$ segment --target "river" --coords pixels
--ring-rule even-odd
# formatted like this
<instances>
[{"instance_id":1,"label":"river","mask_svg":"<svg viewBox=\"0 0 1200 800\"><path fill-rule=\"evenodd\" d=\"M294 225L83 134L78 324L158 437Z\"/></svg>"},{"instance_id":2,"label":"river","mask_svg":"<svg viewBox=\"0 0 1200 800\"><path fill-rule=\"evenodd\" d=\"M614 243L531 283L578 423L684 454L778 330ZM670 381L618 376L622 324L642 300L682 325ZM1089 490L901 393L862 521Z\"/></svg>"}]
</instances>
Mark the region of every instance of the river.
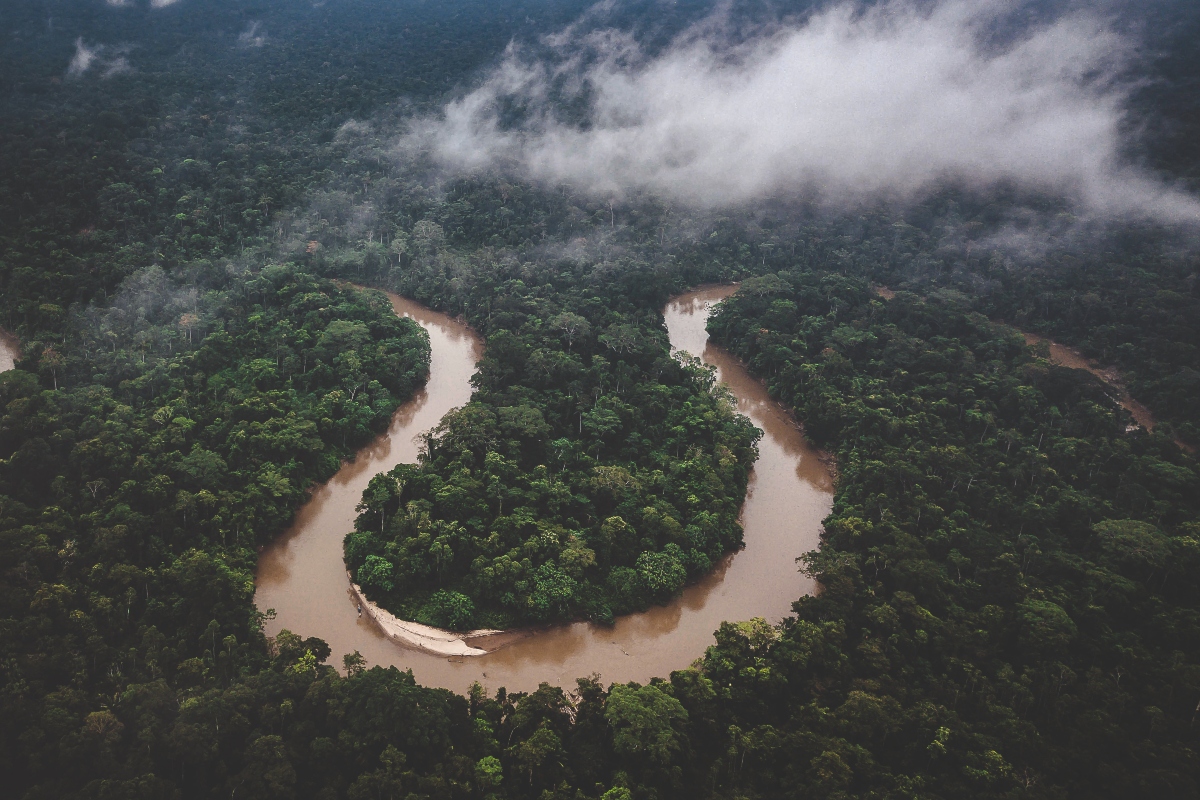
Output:
<instances>
[{"instance_id":1,"label":"river","mask_svg":"<svg viewBox=\"0 0 1200 800\"><path fill-rule=\"evenodd\" d=\"M1075 349L1033 333L1021 332L1027 344L1031 346L1046 343L1050 362L1063 367L1088 371L1110 386L1117 394L1116 401L1129 412L1137 424L1149 432L1154 431L1155 421L1152 411L1129 395L1119 373L1114 367L1103 368ZM1180 441L1180 447L1188 447Z\"/></svg>"},{"instance_id":2,"label":"river","mask_svg":"<svg viewBox=\"0 0 1200 800\"><path fill-rule=\"evenodd\" d=\"M465 325L391 294L397 313L411 316L431 334L431 372L426 388L396 412L389 429L318 490L298 514L292 528L263 551L258 566L256 605L277 612L266 628L271 635L286 627L299 635L321 637L333 648L331 662L340 667L342 654L358 650L369 664L411 668L419 683L464 692L475 680L492 690L533 691L542 681L570 688L577 677L599 674L605 682L644 681L687 666L702 655L719 623L763 616L775 623L788 614L795 598L814 589L812 581L799 573L794 559L818 546L821 522L831 509L833 487L830 472L790 417L730 355L709 343L705 325L713 305L734 291L734 287L709 287L675 298L664 311L672 348L687 350L718 369L718 379L730 386L741 410L764 432L742 514L746 548L725 558L707 577L690 586L670 604L620 618L611 627L583 622L541 629L483 657L451 658L401 646L386 638L366 614L359 619L349 588L342 555L342 538L353 526L356 506L370 477L401 462L416 460L418 435L434 426L446 412L469 401L470 380L483 345Z\"/></svg>"},{"instance_id":3,"label":"river","mask_svg":"<svg viewBox=\"0 0 1200 800\"><path fill-rule=\"evenodd\" d=\"M1075 349L1038 334L1018 330L1027 344L1033 348L1045 342L1050 363L1067 368L1085 370L1097 377L1116 392L1115 401L1128 411L1138 425L1149 432L1153 432L1155 425L1155 418L1150 410L1131 396L1125 387L1119 371L1114 367L1103 368ZM881 298L888 300L894 299L896 293L888 287L880 285L872 285L872 291ZM1194 452L1194 448L1176 438L1176 444L1190 452Z\"/></svg>"}]
</instances>

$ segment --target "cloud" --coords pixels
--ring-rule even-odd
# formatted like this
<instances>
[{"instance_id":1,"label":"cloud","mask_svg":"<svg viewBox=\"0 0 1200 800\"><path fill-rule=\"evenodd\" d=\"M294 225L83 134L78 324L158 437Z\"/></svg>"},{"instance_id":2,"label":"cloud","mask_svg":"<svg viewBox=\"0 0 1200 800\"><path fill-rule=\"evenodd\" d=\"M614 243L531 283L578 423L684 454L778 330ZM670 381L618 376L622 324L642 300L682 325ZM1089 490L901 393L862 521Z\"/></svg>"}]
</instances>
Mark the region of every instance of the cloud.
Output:
<instances>
[{"instance_id":1,"label":"cloud","mask_svg":"<svg viewBox=\"0 0 1200 800\"><path fill-rule=\"evenodd\" d=\"M239 34L238 41L239 46L244 47L262 47L265 43L267 38L264 34L260 33L261 25L261 21L253 21Z\"/></svg>"},{"instance_id":2,"label":"cloud","mask_svg":"<svg viewBox=\"0 0 1200 800\"><path fill-rule=\"evenodd\" d=\"M151 0L150 4L151 8L155 8L155 9L167 7L175 4L179 0Z\"/></svg>"},{"instance_id":3,"label":"cloud","mask_svg":"<svg viewBox=\"0 0 1200 800\"><path fill-rule=\"evenodd\" d=\"M354 119L350 119L339 127L335 135L335 139L339 141L344 141L353 137L368 136L374 132L374 128L370 123L361 121Z\"/></svg>"},{"instance_id":4,"label":"cloud","mask_svg":"<svg viewBox=\"0 0 1200 800\"><path fill-rule=\"evenodd\" d=\"M76 51L68 66L67 73L68 77L80 77L87 72L96 60L103 49L102 45L91 47L84 44L82 37L78 37L75 43Z\"/></svg>"},{"instance_id":5,"label":"cloud","mask_svg":"<svg viewBox=\"0 0 1200 800\"><path fill-rule=\"evenodd\" d=\"M918 198L950 179L981 189L1002 184L1066 196L1092 215L1200 222L1200 202L1122 161L1124 108L1131 86L1119 79L1134 58L1134 43L1109 29L1102 19L1079 11L1019 31L997 44L1014 4L990 0L920 3L896 0L865 9L848 5L832 6L804 20L746 34L716 16L686 31L660 53L648 54L630 34L612 30L568 30L542 41L541 58L514 44L477 89L446 105L438 116L413 120L401 147L423 149L444 167L464 171L503 168L535 180L568 183L603 194L645 190L712 207L795 193L813 194L831 203ZM586 125L564 120L558 110L564 98L585 109Z\"/></svg>"},{"instance_id":6,"label":"cloud","mask_svg":"<svg viewBox=\"0 0 1200 800\"><path fill-rule=\"evenodd\" d=\"M123 73L132 72L133 69L126 56L130 49L128 45L120 45L114 48L101 44L87 46L81 36L75 41L76 51L67 68L67 77L72 78L80 78L94 67L99 70L102 78L107 79Z\"/></svg>"}]
</instances>

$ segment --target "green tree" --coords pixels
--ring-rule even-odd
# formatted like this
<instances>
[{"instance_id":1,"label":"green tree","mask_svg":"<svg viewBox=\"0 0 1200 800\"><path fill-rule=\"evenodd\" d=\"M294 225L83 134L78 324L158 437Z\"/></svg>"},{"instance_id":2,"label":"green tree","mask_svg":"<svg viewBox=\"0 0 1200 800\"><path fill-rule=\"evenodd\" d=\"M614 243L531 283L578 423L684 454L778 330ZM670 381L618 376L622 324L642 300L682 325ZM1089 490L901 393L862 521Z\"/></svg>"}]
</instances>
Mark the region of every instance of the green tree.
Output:
<instances>
[{"instance_id":1,"label":"green tree","mask_svg":"<svg viewBox=\"0 0 1200 800\"><path fill-rule=\"evenodd\" d=\"M635 684L619 685L611 687L605 706L605 718L612 731L614 749L617 754L634 760L643 759L659 766L666 766L679 751L682 732L689 716L678 700L653 685L641 686Z\"/></svg>"}]
</instances>

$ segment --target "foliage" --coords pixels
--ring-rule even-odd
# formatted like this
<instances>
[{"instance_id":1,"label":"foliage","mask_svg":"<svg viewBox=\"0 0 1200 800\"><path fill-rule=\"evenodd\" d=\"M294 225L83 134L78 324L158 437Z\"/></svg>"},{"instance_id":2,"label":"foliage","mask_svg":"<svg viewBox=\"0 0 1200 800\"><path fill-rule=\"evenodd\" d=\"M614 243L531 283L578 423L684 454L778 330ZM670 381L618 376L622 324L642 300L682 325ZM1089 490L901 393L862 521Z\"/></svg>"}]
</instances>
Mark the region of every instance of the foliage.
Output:
<instances>
[{"instance_id":1,"label":"foliage","mask_svg":"<svg viewBox=\"0 0 1200 800\"><path fill-rule=\"evenodd\" d=\"M1132 224L1097 230L1052 199L948 188L926 201L837 214L796 201L720 213L523 183L503 174L446 179L381 135L414 110L436 109L511 41L559 27L590 2L121 2L65 1L8 5L0 76L0 322L23 337L25 362L0 378L0 769L10 794L38 797L607 797L1193 797L1197 792L1197 481L1195 464L1166 437L1130 432L1100 384L1043 362L974 311L1063 339L1120 371L1171 434L1199 442L1196 250L1175 232ZM712 327L838 457L841 481L823 547L805 562L824 587L783 626L726 622L700 664L644 686L543 687L530 695L447 694L346 653L339 678L326 643L285 631L265 642L252 600L254 548L285 526L310 482L327 477L422 379L428 344L377 295L354 292L321 275L385 285L468 319L489 339L475 400L436 431L423 464L372 481L346 552L373 594L447 627L623 612L664 598L738 542L733 520L754 438L698 369L669 360L657 313L670 293L701 282L748 279ZM1137 157L1187 185L1197 185L1196 6L1175 1L1136 7L1148 41L1128 116L1146 131ZM630 2L602 18L660 45L709 4ZM133 69L64 75L78 39ZM916 292L885 303L866 292L865 279Z\"/></svg>"},{"instance_id":2,"label":"foliage","mask_svg":"<svg viewBox=\"0 0 1200 800\"><path fill-rule=\"evenodd\" d=\"M394 407L423 381L429 358L428 336L413 321L396 317L384 296L340 286L288 267L270 267L203 291L178 285L155 267L131 277L111 306L79 320L53 388L38 340L28 341L21 368L0 375L0 546L4 568L0 646L7 696L0 733L6 775L47 775L64 759L102 765L125 727L149 736L146 729L94 707L92 697L119 698L144 691L152 704L204 687L228 686L261 668L264 654L260 616L252 606L255 549L286 526L311 483L328 478L348 455L388 420ZM282 744L261 740L252 753L265 764L280 762ZM282 766L253 778L274 792L290 780ZM330 349L328 341L352 331L355 350ZM299 672L314 672L317 659L301 650ZM95 731L100 750L86 757L87 731ZM328 653L328 647L313 640L304 650ZM71 737L83 719L84 740Z\"/></svg>"},{"instance_id":3,"label":"foliage","mask_svg":"<svg viewBox=\"0 0 1200 800\"><path fill-rule=\"evenodd\" d=\"M1193 580L1175 578L1196 571L1197 464L1165 437L1126 431L1128 418L1089 373L1056 367L1030 353L1013 331L965 310L951 297L923 299L904 292L882 302L861 281L799 269L778 273L769 293L737 293L710 321L711 331L765 376L772 391L798 412L810 434L837 450L840 478L821 550L805 558L824 590L795 604L797 615L763 656L730 628L705 660L704 673L727 688L738 724L773 729L772 740L750 749L752 764L728 784L771 794L780 775L771 765L784 755L809 767L804 779L814 792L880 796L916 787L939 796L1187 796L1196 790L1194 700L1200 699L1197 596Z\"/></svg>"}]
</instances>

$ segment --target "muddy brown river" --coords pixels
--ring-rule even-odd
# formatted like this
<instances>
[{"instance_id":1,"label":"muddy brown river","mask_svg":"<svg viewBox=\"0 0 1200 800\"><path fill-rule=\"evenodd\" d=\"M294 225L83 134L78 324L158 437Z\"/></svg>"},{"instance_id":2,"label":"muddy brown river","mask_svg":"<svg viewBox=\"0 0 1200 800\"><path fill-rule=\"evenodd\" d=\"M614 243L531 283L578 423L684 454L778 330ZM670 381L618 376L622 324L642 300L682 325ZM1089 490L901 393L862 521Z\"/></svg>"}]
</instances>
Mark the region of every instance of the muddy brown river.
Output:
<instances>
[{"instance_id":1,"label":"muddy brown river","mask_svg":"<svg viewBox=\"0 0 1200 800\"><path fill-rule=\"evenodd\" d=\"M790 417L730 355L709 343L704 324L714 304L733 292L735 287L710 287L679 296L664 310L671 344L717 367L719 379L733 390L739 410L765 431L743 509L746 548L725 558L715 570L668 605L620 618L611 627L584 622L537 630L510 645L481 657L449 658L399 645L385 637L368 616L358 617L343 564L341 539L353 527L355 508L370 477L399 463L416 460L419 434L435 426L446 412L467 402L482 343L467 326L391 294L397 313L412 317L431 334L431 372L425 389L397 411L388 430L346 465L300 510L291 529L263 551L258 564L256 603L260 609L275 609L276 616L266 627L270 636L285 628L304 636L319 636L332 646L331 663L340 667L342 655L358 650L369 663L411 669L419 683L463 692L477 680L490 690L531 691L542 682L571 687L577 677L599 674L605 683L646 680L689 665L713 642L712 633L723 620L738 621L761 615L775 623L788 614L793 600L814 588L812 582L798 572L795 558L818 546L822 519L830 512L833 486L830 472Z\"/></svg>"}]
</instances>

